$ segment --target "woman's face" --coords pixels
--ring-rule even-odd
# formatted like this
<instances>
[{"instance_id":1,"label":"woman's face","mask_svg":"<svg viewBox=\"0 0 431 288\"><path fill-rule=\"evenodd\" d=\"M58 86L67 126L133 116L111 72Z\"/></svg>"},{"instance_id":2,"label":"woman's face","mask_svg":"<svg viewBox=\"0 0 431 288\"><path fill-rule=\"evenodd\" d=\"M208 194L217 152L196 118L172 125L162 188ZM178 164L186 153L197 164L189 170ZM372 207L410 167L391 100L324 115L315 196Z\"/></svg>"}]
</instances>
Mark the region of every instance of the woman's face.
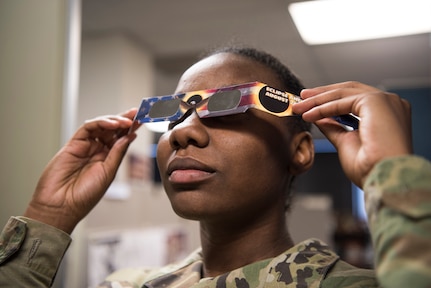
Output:
<instances>
[{"instance_id":1,"label":"woman's face","mask_svg":"<svg viewBox=\"0 0 431 288\"><path fill-rule=\"evenodd\" d=\"M173 123L172 128L162 136L159 142L157 154L158 165L164 186L173 208L182 217L198 220L214 221L249 218L275 208L283 209L285 188L290 176L289 168L293 152L291 143L292 137L289 132L286 120L254 109L250 109L245 113L219 117L199 119L194 111L176 123ZM221 53L209 57L192 66L184 73L179 82L175 93L221 87L255 81L259 81L275 87L280 86L275 74L265 66L243 57L227 53Z\"/></svg>"}]
</instances>

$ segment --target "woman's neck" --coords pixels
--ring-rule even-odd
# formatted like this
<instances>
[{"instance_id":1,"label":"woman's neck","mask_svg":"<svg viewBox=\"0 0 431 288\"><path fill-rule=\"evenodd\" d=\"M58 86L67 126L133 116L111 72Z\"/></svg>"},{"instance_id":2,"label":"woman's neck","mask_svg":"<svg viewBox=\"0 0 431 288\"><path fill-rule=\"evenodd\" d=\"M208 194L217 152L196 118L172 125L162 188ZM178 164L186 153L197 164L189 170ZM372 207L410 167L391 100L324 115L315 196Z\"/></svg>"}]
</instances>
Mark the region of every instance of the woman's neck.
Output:
<instances>
[{"instance_id":1,"label":"woman's neck","mask_svg":"<svg viewBox=\"0 0 431 288\"><path fill-rule=\"evenodd\" d=\"M233 223L226 223L219 225L212 225L207 223L201 222L200 226L201 232L201 240L204 264L203 273L203 277L214 277L258 261L275 257L293 246L293 242L288 232L284 215L276 221L259 221L252 224L248 223L244 225L230 225Z\"/></svg>"}]
</instances>

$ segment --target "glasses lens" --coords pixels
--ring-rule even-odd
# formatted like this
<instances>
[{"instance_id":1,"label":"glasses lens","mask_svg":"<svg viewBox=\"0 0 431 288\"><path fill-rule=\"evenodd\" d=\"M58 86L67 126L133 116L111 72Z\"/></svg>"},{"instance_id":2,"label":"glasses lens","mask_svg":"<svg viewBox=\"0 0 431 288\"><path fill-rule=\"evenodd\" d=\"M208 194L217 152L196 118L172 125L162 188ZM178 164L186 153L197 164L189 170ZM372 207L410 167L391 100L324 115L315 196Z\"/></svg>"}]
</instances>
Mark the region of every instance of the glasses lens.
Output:
<instances>
[{"instance_id":1,"label":"glasses lens","mask_svg":"<svg viewBox=\"0 0 431 288\"><path fill-rule=\"evenodd\" d=\"M238 90L233 90L229 91L224 91L218 92L214 94L209 98L208 107L208 111L213 112L221 111L226 110L232 109L237 107L240 101L241 97L241 92Z\"/></svg>"},{"instance_id":2,"label":"glasses lens","mask_svg":"<svg viewBox=\"0 0 431 288\"><path fill-rule=\"evenodd\" d=\"M151 108L148 114L150 118L164 118L169 117L175 115L178 110L179 109L181 100L177 98L176 99L162 100L155 102Z\"/></svg>"}]
</instances>

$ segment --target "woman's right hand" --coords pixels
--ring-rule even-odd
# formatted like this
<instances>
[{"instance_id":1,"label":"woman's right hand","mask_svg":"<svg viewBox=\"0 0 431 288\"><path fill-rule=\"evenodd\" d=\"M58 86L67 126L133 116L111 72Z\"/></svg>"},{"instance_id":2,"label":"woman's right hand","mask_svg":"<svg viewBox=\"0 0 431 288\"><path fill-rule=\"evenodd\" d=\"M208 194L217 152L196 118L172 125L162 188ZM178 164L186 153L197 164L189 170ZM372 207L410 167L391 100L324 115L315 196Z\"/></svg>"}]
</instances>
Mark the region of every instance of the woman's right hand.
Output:
<instances>
[{"instance_id":1,"label":"woman's right hand","mask_svg":"<svg viewBox=\"0 0 431 288\"><path fill-rule=\"evenodd\" d=\"M100 200L111 183L124 156L130 143L136 138L136 133L127 133L133 124L132 119L136 113L136 109L132 109L120 115L99 117L85 122L75 133L65 146L60 150L48 164L40 178L32 199L28 206L24 216L58 228L68 233L72 232L75 227L91 210Z\"/></svg>"}]
</instances>

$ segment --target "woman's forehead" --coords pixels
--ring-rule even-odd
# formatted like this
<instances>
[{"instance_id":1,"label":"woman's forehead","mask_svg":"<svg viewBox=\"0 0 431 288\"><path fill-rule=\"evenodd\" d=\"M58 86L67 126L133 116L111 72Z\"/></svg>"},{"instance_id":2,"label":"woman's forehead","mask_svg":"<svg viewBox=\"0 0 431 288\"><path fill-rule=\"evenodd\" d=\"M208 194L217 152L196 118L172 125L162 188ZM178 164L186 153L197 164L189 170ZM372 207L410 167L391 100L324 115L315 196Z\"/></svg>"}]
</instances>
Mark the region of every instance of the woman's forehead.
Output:
<instances>
[{"instance_id":1,"label":"woman's forehead","mask_svg":"<svg viewBox=\"0 0 431 288\"><path fill-rule=\"evenodd\" d=\"M220 53L208 57L196 63L184 72L179 82L175 93L182 92L207 89L224 87L237 84L257 81L266 83L270 85L275 82L277 82L277 76L272 70L260 63L239 55L228 53Z\"/></svg>"}]
</instances>

